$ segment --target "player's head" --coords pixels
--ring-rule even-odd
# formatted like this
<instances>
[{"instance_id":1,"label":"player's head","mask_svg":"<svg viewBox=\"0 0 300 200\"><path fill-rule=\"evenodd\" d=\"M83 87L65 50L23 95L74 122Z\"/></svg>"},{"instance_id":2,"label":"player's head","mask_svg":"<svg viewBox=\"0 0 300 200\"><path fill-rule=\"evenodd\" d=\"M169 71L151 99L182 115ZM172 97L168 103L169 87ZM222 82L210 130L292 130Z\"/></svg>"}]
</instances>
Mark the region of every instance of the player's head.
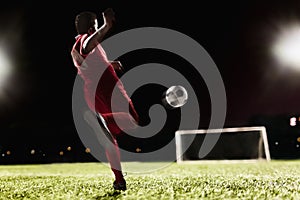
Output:
<instances>
[{"instance_id":1,"label":"player's head","mask_svg":"<svg viewBox=\"0 0 300 200\"><path fill-rule=\"evenodd\" d=\"M98 27L97 17L95 13L89 11L85 11L78 14L75 19L75 26L78 34L87 34L85 33L91 34L96 31L96 30Z\"/></svg>"}]
</instances>

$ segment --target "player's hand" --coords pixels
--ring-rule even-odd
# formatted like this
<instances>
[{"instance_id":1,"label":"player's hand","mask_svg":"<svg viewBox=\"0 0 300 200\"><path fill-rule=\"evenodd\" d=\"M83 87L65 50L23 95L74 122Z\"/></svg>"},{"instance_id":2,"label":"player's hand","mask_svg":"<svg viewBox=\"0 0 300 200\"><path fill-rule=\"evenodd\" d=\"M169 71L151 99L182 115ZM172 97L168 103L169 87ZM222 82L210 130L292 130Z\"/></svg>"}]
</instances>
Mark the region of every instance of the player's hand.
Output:
<instances>
[{"instance_id":1,"label":"player's hand","mask_svg":"<svg viewBox=\"0 0 300 200\"><path fill-rule=\"evenodd\" d=\"M115 71L120 72L122 72L123 74L124 70L124 69L120 61L112 61L110 62L113 67Z\"/></svg>"},{"instance_id":2,"label":"player's hand","mask_svg":"<svg viewBox=\"0 0 300 200\"><path fill-rule=\"evenodd\" d=\"M115 21L115 14L113 10L111 9L113 8L108 8L103 12L102 13L103 18L104 22L104 24L105 24L109 27L107 28L111 28L113 25Z\"/></svg>"}]
</instances>

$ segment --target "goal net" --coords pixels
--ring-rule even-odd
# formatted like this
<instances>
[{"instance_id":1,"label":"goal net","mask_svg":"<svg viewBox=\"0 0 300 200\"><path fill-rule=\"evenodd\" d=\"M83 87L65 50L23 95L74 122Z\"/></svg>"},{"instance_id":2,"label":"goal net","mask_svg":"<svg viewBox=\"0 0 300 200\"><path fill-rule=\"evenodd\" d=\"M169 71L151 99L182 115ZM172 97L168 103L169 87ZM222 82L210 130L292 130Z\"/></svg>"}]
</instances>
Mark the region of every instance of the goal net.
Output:
<instances>
[{"instance_id":1,"label":"goal net","mask_svg":"<svg viewBox=\"0 0 300 200\"><path fill-rule=\"evenodd\" d=\"M260 126L258 127L242 127L234 128L212 129L188 130L179 130L175 132L176 154L177 163L186 162L209 161L215 160L236 161L252 161L263 160L270 161L270 156L267 138L266 130L264 126Z\"/></svg>"}]
</instances>

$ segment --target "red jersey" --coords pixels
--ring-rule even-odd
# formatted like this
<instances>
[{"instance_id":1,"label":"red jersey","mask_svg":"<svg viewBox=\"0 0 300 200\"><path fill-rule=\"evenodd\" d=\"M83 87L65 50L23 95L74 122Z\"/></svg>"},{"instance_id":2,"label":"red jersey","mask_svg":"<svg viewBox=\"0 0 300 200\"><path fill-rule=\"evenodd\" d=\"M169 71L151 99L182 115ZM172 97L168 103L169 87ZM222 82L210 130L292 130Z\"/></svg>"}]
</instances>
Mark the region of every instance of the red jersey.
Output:
<instances>
[{"instance_id":1,"label":"red jersey","mask_svg":"<svg viewBox=\"0 0 300 200\"><path fill-rule=\"evenodd\" d=\"M106 113L109 117L112 113L112 105L114 112L128 112L128 105L131 113L136 121L137 119L137 115L133 107L131 100L127 94L124 88L123 84L117 75L113 67L110 63L105 52L100 43L88 54L82 54L83 44L85 40L89 36L86 34L78 35L72 49L71 53L73 61L78 73L84 81L84 96L88 106L92 111L100 113L105 118L108 123L109 129L113 132L120 132L119 127L114 123L113 119L107 118L105 117ZM116 87L114 97L112 100L112 93L115 87Z\"/></svg>"}]
</instances>

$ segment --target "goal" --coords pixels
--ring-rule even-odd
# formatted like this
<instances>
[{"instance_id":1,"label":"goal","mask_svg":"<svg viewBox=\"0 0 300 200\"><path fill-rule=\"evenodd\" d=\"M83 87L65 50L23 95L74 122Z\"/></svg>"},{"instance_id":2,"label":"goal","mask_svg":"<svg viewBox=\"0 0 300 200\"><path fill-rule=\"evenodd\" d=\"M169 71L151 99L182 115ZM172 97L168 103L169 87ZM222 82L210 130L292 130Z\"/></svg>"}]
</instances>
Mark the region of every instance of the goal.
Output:
<instances>
[{"instance_id":1,"label":"goal","mask_svg":"<svg viewBox=\"0 0 300 200\"><path fill-rule=\"evenodd\" d=\"M259 126L255 127L239 127L233 128L211 129L189 130L179 130L175 132L176 154L176 159L177 163L188 162L210 161L214 161L218 160L222 161L253 161L264 160L269 161L271 160L270 155L266 131L265 126Z\"/></svg>"}]
</instances>

